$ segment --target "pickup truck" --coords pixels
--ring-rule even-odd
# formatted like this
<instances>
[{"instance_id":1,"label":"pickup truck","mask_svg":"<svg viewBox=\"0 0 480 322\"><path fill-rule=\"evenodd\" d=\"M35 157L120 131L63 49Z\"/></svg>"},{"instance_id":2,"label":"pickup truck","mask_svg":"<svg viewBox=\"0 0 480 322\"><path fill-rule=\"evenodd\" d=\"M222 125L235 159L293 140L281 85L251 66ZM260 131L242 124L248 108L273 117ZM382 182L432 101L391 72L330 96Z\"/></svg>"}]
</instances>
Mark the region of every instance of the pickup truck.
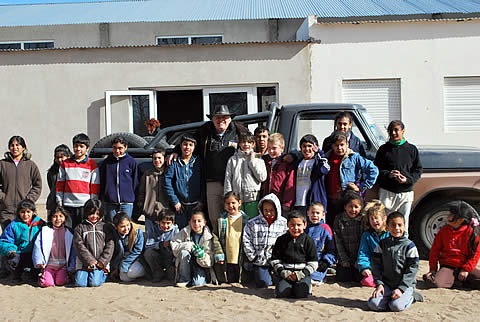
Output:
<instances>
[{"instance_id":1,"label":"pickup truck","mask_svg":"<svg viewBox=\"0 0 480 322\"><path fill-rule=\"evenodd\" d=\"M446 223L450 202L457 200L464 200L471 206L476 216L480 206L480 150L475 148L452 146L418 146L423 167L423 175L414 188L415 197L410 216L409 234L416 244L422 257L428 257L428 253L436 233ZM367 153L367 157L373 160L378 149L387 139L385 130L378 127L363 106L355 104L309 104L287 105L280 108L274 102L267 111L254 114L236 116L234 120L247 125L252 131L259 124L264 124L273 132L280 132L285 138L285 151L297 152L299 139L305 134L310 133L315 135L320 142L332 132L334 125L334 117L337 112L342 111L351 113L353 117L353 133L361 139ZM159 145L168 149L177 144L182 133L187 131L193 132L206 122L197 122L163 128L156 136L147 140L130 133L121 133L129 138L129 153L136 158L141 170L151 165L150 156L154 148ZM98 141L92 149L90 156L96 158L100 158L111 152L111 139L119 133L105 137ZM375 187L367 195L367 200L376 197L376 191Z\"/></svg>"}]
</instances>

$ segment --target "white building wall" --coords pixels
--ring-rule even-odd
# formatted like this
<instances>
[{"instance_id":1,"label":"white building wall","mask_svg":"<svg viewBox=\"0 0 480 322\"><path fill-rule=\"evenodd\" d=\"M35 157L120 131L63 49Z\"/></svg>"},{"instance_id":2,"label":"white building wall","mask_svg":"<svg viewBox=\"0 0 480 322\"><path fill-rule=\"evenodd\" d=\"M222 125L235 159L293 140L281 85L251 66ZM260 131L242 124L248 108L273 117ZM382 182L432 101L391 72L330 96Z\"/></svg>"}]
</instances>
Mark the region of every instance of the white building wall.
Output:
<instances>
[{"instance_id":1,"label":"white building wall","mask_svg":"<svg viewBox=\"0 0 480 322\"><path fill-rule=\"evenodd\" d=\"M469 132L444 133L444 96L443 91L444 77L459 76L480 76L480 66L477 55L480 51L480 20L471 21L382 23L354 24L315 24L310 31L311 37L321 41L321 44L312 44L312 102L342 102L342 80L363 79L382 79L399 78L401 82L401 111L402 119L406 125L406 137L415 144L439 144L480 146L477 136L480 130Z\"/></svg>"},{"instance_id":2,"label":"white building wall","mask_svg":"<svg viewBox=\"0 0 480 322\"><path fill-rule=\"evenodd\" d=\"M104 91L109 90L126 90L133 88L173 87L178 89L211 85L222 86L234 85L277 84L280 104L308 102L310 95L308 47L305 43L279 44L198 46L94 49L52 50L7 52L0 52L0 88L2 123L0 134L5 152L9 136L20 135L25 138L28 148L43 175L44 183L43 198L48 191L45 174L53 159L53 148L64 142L70 146L72 137L79 132L86 132L94 143L104 134Z\"/></svg>"},{"instance_id":3,"label":"white building wall","mask_svg":"<svg viewBox=\"0 0 480 322\"><path fill-rule=\"evenodd\" d=\"M135 45L151 45L156 44L156 36L165 36L206 35L224 35L224 42L248 42L257 41L261 42L275 40L295 40L295 33L302 23L303 19L277 20L278 23L271 23L267 20L229 21L174 22L147 22L125 23L95 24L85 24L42 26L10 27L0 27L0 42L43 40L54 40L56 48L89 47L95 47L103 45L107 42L112 46ZM271 39L273 33L279 39ZM101 28L105 29L101 32Z\"/></svg>"}]
</instances>

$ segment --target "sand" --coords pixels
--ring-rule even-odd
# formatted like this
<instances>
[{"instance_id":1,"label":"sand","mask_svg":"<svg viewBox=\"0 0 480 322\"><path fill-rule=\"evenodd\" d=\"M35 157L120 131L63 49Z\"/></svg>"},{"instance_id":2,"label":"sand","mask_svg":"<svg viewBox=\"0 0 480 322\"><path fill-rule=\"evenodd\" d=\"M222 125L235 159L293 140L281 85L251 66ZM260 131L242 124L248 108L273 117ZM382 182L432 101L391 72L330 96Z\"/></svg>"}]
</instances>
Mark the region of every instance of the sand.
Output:
<instances>
[{"instance_id":1,"label":"sand","mask_svg":"<svg viewBox=\"0 0 480 322\"><path fill-rule=\"evenodd\" d=\"M43 289L31 284L16 285L11 279L0 280L1 320L33 320L37 321L86 320L100 320L104 321L117 320L238 320L242 321L273 320L402 320L416 321L447 320L462 320L467 321L480 320L480 292L462 289L433 289L425 290L421 277L428 269L428 261L421 261L417 287L426 300L422 303L414 303L406 312L394 313L390 312L378 313L369 311L366 302L374 288L361 287L351 283L336 283L333 276L328 276L324 284L313 288L313 296L307 299L295 300L274 298L274 288L260 289L246 288L239 284L214 286L210 285L186 289L174 287L166 282L155 284L145 280L133 283L116 283L108 282L97 288L76 288L69 286Z\"/></svg>"}]
</instances>

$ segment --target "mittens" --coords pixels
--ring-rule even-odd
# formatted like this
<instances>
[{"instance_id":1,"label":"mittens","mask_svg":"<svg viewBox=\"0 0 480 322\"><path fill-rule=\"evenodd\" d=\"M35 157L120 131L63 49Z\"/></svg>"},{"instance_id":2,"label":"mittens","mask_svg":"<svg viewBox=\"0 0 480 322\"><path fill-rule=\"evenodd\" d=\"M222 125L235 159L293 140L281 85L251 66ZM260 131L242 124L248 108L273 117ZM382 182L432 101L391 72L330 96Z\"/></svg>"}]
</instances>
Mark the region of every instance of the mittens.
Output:
<instances>
[{"instance_id":1,"label":"mittens","mask_svg":"<svg viewBox=\"0 0 480 322\"><path fill-rule=\"evenodd\" d=\"M299 281L304 278L306 277L304 273L302 272L304 271L295 271L295 274L297 278L297 281Z\"/></svg>"},{"instance_id":2,"label":"mittens","mask_svg":"<svg viewBox=\"0 0 480 322\"><path fill-rule=\"evenodd\" d=\"M330 266L329 263L323 260L322 259L319 263L319 265L317 269L317 271L322 272L322 273L326 271L329 267Z\"/></svg>"},{"instance_id":3,"label":"mittens","mask_svg":"<svg viewBox=\"0 0 480 322\"><path fill-rule=\"evenodd\" d=\"M204 251L204 247L201 247L195 244L192 248L192 251L194 255L198 258L203 258L204 254L205 254Z\"/></svg>"},{"instance_id":4,"label":"mittens","mask_svg":"<svg viewBox=\"0 0 480 322\"><path fill-rule=\"evenodd\" d=\"M287 277L291 275L292 272L289 270L284 269L284 271L283 269L280 273L281 278L283 279L287 279Z\"/></svg>"}]
</instances>

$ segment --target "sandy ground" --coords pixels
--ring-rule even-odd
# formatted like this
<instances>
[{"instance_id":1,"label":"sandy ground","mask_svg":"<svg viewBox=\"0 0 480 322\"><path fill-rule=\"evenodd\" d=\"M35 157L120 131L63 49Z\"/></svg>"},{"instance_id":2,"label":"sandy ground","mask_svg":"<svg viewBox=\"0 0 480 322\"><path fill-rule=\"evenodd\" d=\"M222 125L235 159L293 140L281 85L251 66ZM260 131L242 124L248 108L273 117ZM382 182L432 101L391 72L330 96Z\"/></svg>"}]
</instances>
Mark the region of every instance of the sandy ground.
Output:
<instances>
[{"instance_id":1,"label":"sandy ground","mask_svg":"<svg viewBox=\"0 0 480 322\"><path fill-rule=\"evenodd\" d=\"M377 313L369 311L366 302L374 289L362 287L347 283L341 284L337 283L329 276L324 284L313 288L313 297L301 300L277 299L273 297L273 288L258 290L244 287L239 284L215 286L211 285L187 289L177 288L166 283L154 284L148 281L128 284L120 284L108 282L98 288L87 288L59 287L42 289L34 285L17 285L8 279L0 281L1 320L34 320L38 321L75 320L131 320L135 319L162 320L332 320L406 320L414 321L451 320L479 321L480 313L480 291L457 289L448 290L438 289L425 290L420 276L428 270L428 263L422 260L418 278L418 288L426 300L422 303L414 303L407 311L399 313Z\"/></svg>"}]
</instances>

